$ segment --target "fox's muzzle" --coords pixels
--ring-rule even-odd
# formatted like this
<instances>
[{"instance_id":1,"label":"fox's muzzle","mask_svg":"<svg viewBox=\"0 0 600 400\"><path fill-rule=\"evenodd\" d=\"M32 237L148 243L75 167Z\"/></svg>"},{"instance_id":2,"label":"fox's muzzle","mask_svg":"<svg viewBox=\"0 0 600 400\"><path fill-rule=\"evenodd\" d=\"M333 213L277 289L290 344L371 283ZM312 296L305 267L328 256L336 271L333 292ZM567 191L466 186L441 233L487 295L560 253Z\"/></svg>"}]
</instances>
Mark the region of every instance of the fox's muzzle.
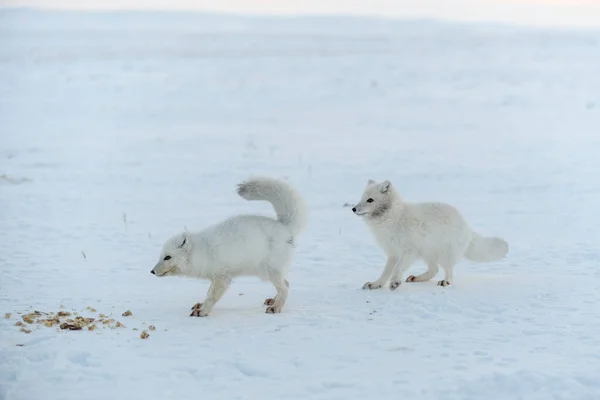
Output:
<instances>
[{"instance_id":1,"label":"fox's muzzle","mask_svg":"<svg viewBox=\"0 0 600 400\"><path fill-rule=\"evenodd\" d=\"M154 275L159 276L161 275L161 268L162 264L163 263L159 262L152 268L153 269L149 272Z\"/></svg>"}]
</instances>

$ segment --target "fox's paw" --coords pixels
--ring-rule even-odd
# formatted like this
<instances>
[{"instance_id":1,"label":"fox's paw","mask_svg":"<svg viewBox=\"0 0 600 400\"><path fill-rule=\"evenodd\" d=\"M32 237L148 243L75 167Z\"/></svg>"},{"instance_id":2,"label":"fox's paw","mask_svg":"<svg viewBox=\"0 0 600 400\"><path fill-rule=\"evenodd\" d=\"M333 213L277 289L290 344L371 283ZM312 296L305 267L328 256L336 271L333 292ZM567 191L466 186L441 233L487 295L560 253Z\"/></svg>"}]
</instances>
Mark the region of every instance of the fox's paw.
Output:
<instances>
[{"instance_id":1,"label":"fox's paw","mask_svg":"<svg viewBox=\"0 0 600 400\"><path fill-rule=\"evenodd\" d=\"M389 289L392 291L396 290L399 286L400 288L401 282L399 281L391 281L389 285Z\"/></svg>"},{"instance_id":2,"label":"fox's paw","mask_svg":"<svg viewBox=\"0 0 600 400\"><path fill-rule=\"evenodd\" d=\"M270 306L274 305L275 301L274 298L267 298L266 300L265 298L264 305L269 306Z\"/></svg>"},{"instance_id":3,"label":"fox's paw","mask_svg":"<svg viewBox=\"0 0 600 400\"><path fill-rule=\"evenodd\" d=\"M267 308L265 312L268 314L282 313L281 312L281 308L276 308L275 306L271 306Z\"/></svg>"},{"instance_id":4,"label":"fox's paw","mask_svg":"<svg viewBox=\"0 0 600 400\"><path fill-rule=\"evenodd\" d=\"M416 282L417 280L417 279L415 275L411 275L407 277L406 282Z\"/></svg>"},{"instance_id":5,"label":"fox's paw","mask_svg":"<svg viewBox=\"0 0 600 400\"><path fill-rule=\"evenodd\" d=\"M190 316L195 317L205 317L209 315L209 313L205 311L200 308L193 310L190 315Z\"/></svg>"},{"instance_id":6,"label":"fox's paw","mask_svg":"<svg viewBox=\"0 0 600 400\"><path fill-rule=\"evenodd\" d=\"M202 310L202 303L197 303L191 308L192 312L191 312L190 316L199 317L204 317L208 316L209 313L205 311Z\"/></svg>"},{"instance_id":7,"label":"fox's paw","mask_svg":"<svg viewBox=\"0 0 600 400\"><path fill-rule=\"evenodd\" d=\"M381 284L377 284L369 282L368 282L364 284L362 288L364 290L368 289L369 290L373 290L381 288L382 286Z\"/></svg>"},{"instance_id":8,"label":"fox's paw","mask_svg":"<svg viewBox=\"0 0 600 400\"><path fill-rule=\"evenodd\" d=\"M438 281L437 285L440 286L444 287L449 286L450 286L451 283L447 280L441 280L439 281Z\"/></svg>"}]
</instances>

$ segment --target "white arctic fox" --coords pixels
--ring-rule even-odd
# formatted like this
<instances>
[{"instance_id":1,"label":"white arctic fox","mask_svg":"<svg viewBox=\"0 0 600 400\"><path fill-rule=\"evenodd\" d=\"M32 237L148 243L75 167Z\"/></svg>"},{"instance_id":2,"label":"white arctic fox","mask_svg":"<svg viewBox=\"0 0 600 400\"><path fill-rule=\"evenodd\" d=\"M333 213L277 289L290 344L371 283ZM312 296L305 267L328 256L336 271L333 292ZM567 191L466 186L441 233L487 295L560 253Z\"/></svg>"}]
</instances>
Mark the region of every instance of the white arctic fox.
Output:
<instances>
[{"instance_id":1,"label":"white arctic fox","mask_svg":"<svg viewBox=\"0 0 600 400\"><path fill-rule=\"evenodd\" d=\"M444 203L410 203L403 201L388 179L380 183L369 180L363 194L361 201L351 209L354 213L363 217L379 244L387 255L387 261L381 276L375 281L366 283L362 289L379 289L391 278L389 289L394 290L400 286L403 274L415 260L422 258L428 265L427 271L419 275L412 275L407 278L406 282L421 282L431 280L437 273L440 265L444 270L446 278L438 282L438 286L447 286L453 283L453 267L463 258L477 262L489 262L501 259L508 253L508 244L504 239L493 237L483 237L472 230L464 218L456 208Z\"/></svg>"},{"instance_id":2,"label":"white arctic fox","mask_svg":"<svg viewBox=\"0 0 600 400\"><path fill-rule=\"evenodd\" d=\"M228 287L235 276L256 276L263 280L269 280L276 288L276 297L265 299L266 313L280 313L288 296L289 284L286 278L289 266L293 258L296 238L304 228L307 222L307 210L301 195L285 181L263 177L256 177L238 185L237 192L241 197L249 201L264 200L272 204L277 215L277 219L256 215L240 215L232 217L196 233L181 233L166 241L161 251L159 260L150 273L160 277L176 275L206 279L211 281L205 300L193 306L191 316L206 317Z\"/></svg>"}]
</instances>

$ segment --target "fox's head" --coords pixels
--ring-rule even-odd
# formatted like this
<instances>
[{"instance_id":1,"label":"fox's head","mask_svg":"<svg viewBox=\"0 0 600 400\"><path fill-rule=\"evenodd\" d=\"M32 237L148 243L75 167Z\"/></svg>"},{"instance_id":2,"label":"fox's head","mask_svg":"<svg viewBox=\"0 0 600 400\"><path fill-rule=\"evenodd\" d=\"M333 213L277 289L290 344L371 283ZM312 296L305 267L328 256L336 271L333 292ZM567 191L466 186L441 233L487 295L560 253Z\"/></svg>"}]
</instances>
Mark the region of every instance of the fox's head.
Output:
<instances>
[{"instance_id":1,"label":"fox's head","mask_svg":"<svg viewBox=\"0 0 600 400\"><path fill-rule=\"evenodd\" d=\"M351 209L356 215L373 218L383 215L390 207L394 200L394 191L391 182L388 180L378 183L372 180L369 180L360 201Z\"/></svg>"},{"instance_id":2,"label":"fox's head","mask_svg":"<svg viewBox=\"0 0 600 400\"><path fill-rule=\"evenodd\" d=\"M191 245L187 233L182 233L174 236L166 241L163 246L160 255L159 260L151 271L151 273L159 277L185 274L188 263L189 253L191 249Z\"/></svg>"}]
</instances>

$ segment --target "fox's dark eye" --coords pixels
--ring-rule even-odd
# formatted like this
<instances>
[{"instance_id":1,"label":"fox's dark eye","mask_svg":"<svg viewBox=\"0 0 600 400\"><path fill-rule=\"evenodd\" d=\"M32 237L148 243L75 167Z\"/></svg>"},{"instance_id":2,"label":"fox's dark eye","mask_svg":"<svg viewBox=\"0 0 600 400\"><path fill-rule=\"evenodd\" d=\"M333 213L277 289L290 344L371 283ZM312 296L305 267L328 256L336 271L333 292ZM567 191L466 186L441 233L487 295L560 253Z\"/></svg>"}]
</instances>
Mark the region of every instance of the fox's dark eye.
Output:
<instances>
[{"instance_id":1,"label":"fox's dark eye","mask_svg":"<svg viewBox=\"0 0 600 400\"><path fill-rule=\"evenodd\" d=\"M172 256L168 255L164 257L165 262L166 260L170 260L172 258L170 257Z\"/></svg>"},{"instance_id":2,"label":"fox's dark eye","mask_svg":"<svg viewBox=\"0 0 600 400\"><path fill-rule=\"evenodd\" d=\"M367 198L367 203L372 203L374 201L373 198L369 198L368 200Z\"/></svg>"}]
</instances>

